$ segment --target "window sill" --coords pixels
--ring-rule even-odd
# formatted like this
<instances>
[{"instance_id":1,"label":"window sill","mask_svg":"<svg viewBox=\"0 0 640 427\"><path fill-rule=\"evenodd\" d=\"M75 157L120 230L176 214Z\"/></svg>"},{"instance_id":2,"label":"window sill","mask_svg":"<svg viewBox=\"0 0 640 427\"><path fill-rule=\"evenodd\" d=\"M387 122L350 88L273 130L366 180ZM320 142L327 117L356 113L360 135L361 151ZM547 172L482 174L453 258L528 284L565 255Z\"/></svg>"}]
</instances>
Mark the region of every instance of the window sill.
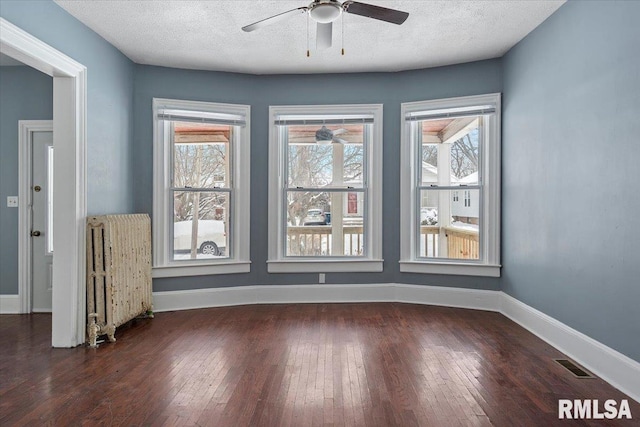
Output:
<instances>
[{"instance_id":1,"label":"window sill","mask_svg":"<svg viewBox=\"0 0 640 427\"><path fill-rule=\"evenodd\" d=\"M501 271L501 265L496 265L478 264L434 262L408 261L400 261L400 271L408 273L438 274L474 276L495 277L500 277Z\"/></svg>"},{"instance_id":2,"label":"window sill","mask_svg":"<svg viewBox=\"0 0 640 427\"><path fill-rule=\"evenodd\" d=\"M341 272L383 272L383 260L379 259L349 260L313 260L306 259L302 260L268 260L268 273L318 273Z\"/></svg>"},{"instance_id":3,"label":"window sill","mask_svg":"<svg viewBox=\"0 0 640 427\"><path fill-rule=\"evenodd\" d=\"M173 265L158 267L153 267L152 272L152 278L179 277L207 275L228 274L249 273L250 271L251 261L228 261L228 262L213 264L199 264Z\"/></svg>"}]
</instances>

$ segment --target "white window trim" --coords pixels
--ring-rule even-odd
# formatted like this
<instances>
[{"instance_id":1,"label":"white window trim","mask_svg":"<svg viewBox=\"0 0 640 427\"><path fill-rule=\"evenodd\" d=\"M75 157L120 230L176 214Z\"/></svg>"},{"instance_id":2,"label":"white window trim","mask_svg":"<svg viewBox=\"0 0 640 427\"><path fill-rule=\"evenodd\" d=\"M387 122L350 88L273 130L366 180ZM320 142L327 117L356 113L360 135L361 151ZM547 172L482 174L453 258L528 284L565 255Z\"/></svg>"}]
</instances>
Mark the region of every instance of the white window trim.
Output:
<instances>
[{"instance_id":1,"label":"white window trim","mask_svg":"<svg viewBox=\"0 0 640 427\"><path fill-rule=\"evenodd\" d=\"M269 141L269 197L268 230L269 248L267 265L269 273L340 272L383 272L382 245L382 180L383 134L382 130L383 104L356 104L354 105L314 105L292 106L270 106L269 111L270 126ZM281 158L282 148L277 126L273 124L278 116L297 115L343 115L355 115L371 114L374 120L371 145L367 154L369 159L368 176L367 218L368 223L366 240L369 246L367 256L355 259L351 258L284 258L284 243L281 238L284 234L281 220L282 208L281 174L284 166Z\"/></svg>"},{"instance_id":2,"label":"white window trim","mask_svg":"<svg viewBox=\"0 0 640 427\"><path fill-rule=\"evenodd\" d=\"M501 151L501 93L492 94L405 103L401 103L401 202L400 217L402 226L400 228L401 250L399 263L401 272L500 277L500 200L501 178L500 173ZM481 243L484 256L483 261L437 260L427 260L416 257L416 223L414 216L416 211L415 183L412 178L416 176L416 152L411 141L410 123L405 120L406 115L418 111L468 107L489 104L496 105L482 157L485 173L483 185L483 219L480 225L483 238Z\"/></svg>"},{"instance_id":3,"label":"white window trim","mask_svg":"<svg viewBox=\"0 0 640 427\"><path fill-rule=\"evenodd\" d=\"M175 277L218 274L245 273L250 272L250 110L250 106L233 104L153 98L153 121L154 161L153 180L154 184L153 195L153 277ZM233 226L230 244L234 249L233 257L221 259L189 261L173 261L169 259L166 247L170 224L169 211L170 202L169 191L170 146L162 139L164 121L157 118L158 110L167 108L239 115L245 117L246 124L232 148L234 196L231 209L231 219Z\"/></svg>"}]
</instances>

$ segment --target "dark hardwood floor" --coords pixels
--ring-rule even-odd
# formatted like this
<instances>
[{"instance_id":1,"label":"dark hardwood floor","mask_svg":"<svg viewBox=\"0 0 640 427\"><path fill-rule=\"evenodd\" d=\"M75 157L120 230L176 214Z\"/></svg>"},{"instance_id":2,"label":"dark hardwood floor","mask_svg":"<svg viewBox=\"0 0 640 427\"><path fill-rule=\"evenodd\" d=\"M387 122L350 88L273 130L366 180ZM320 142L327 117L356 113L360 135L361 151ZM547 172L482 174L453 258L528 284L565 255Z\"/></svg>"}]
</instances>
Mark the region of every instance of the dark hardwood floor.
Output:
<instances>
[{"instance_id":1,"label":"dark hardwood floor","mask_svg":"<svg viewBox=\"0 0 640 427\"><path fill-rule=\"evenodd\" d=\"M156 314L155 319L138 319L116 331L117 343L104 343L97 349L82 347L71 349L50 348L50 315L0 315L0 426L35 425L137 426L141 425L192 426L456 426L639 425L640 405L599 379L577 379L552 360L564 355L498 313L396 303L267 305L218 308ZM557 420L559 399L629 399L634 420L596 421Z\"/></svg>"}]
</instances>

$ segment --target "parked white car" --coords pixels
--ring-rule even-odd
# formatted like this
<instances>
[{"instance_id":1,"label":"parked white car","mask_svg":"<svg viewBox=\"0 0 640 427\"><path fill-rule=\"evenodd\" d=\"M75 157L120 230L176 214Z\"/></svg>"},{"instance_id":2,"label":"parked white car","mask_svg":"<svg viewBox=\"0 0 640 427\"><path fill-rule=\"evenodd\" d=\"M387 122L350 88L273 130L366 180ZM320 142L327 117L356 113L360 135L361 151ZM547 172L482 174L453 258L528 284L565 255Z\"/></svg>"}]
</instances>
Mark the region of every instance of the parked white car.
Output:
<instances>
[{"instance_id":1,"label":"parked white car","mask_svg":"<svg viewBox=\"0 0 640 427\"><path fill-rule=\"evenodd\" d=\"M222 250L226 248L226 233L223 221L215 220L200 220L198 223L198 231L197 242L198 252L202 254L209 255L218 256L222 254ZM182 221L174 223L174 251L190 251L191 247L192 221Z\"/></svg>"}]
</instances>

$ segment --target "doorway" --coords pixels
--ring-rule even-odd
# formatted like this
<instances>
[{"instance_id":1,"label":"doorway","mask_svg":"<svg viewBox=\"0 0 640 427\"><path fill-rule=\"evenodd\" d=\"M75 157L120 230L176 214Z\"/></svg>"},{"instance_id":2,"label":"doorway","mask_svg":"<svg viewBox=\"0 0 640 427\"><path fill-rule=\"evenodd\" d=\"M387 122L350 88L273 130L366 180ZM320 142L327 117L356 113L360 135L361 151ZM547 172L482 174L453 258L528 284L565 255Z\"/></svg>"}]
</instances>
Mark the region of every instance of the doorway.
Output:
<instances>
[{"instance_id":1,"label":"doorway","mask_svg":"<svg viewBox=\"0 0 640 427\"><path fill-rule=\"evenodd\" d=\"M0 17L0 50L6 55L53 77L53 143L57 153L64 153L55 157L53 191L56 195L53 217L53 236L55 240L56 255L52 270L52 347L73 347L85 342L86 309L85 304L85 268L84 264L86 203L86 96L87 87L86 67L4 19ZM19 298L22 311L27 303L26 294L27 282L23 278L30 273L26 267L30 254L29 219L19 214L18 262L19 266ZM28 198L29 188L19 184L19 210ZM20 158L24 160L24 153L20 152ZM22 209L23 213L29 210Z\"/></svg>"}]
</instances>

